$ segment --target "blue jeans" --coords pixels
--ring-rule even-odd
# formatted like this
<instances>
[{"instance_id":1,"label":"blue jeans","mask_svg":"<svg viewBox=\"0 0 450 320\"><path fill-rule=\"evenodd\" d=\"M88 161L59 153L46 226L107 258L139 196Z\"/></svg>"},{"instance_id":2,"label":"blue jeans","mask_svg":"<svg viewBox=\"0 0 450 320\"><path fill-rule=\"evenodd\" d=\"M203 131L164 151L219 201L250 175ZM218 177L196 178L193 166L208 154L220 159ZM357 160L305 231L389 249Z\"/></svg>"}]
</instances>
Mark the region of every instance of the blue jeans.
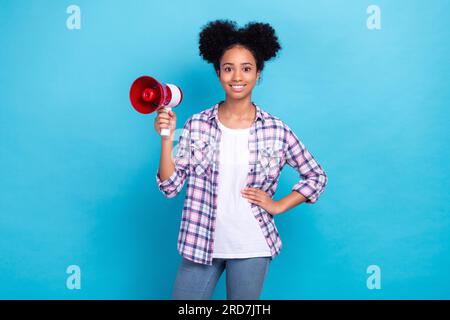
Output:
<instances>
[{"instance_id":1,"label":"blue jeans","mask_svg":"<svg viewBox=\"0 0 450 320\"><path fill-rule=\"evenodd\" d=\"M223 272L226 268L226 276L227 300L255 300L259 299L268 270L270 262L270 257L263 257L232 259L224 259L214 258L211 266L207 265L196 263L182 257L173 289L172 298L175 300L194 300L211 299L214 292L215 287Z\"/></svg>"}]
</instances>

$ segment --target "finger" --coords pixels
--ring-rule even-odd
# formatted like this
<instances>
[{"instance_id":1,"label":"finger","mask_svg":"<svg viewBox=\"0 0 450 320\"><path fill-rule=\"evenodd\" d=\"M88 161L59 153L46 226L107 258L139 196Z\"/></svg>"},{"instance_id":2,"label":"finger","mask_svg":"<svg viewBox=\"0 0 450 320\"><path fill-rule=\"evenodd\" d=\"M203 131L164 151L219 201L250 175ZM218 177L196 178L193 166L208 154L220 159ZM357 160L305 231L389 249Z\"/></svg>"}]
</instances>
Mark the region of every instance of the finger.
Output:
<instances>
[{"instance_id":1,"label":"finger","mask_svg":"<svg viewBox=\"0 0 450 320\"><path fill-rule=\"evenodd\" d=\"M170 111L164 108L160 108L161 112L161 114L165 114L165 115L169 116L173 115L173 111L171 109Z\"/></svg>"},{"instance_id":2,"label":"finger","mask_svg":"<svg viewBox=\"0 0 450 320\"><path fill-rule=\"evenodd\" d=\"M260 197L257 195L244 195L245 198L253 200L260 200Z\"/></svg>"},{"instance_id":3,"label":"finger","mask_svg":"<svg viewBox=\"0 0 450 320\"><path fill-rule=\"evenodd\" d=\"M248 199L247 198L248 202L259 205L260 203L261 205L261 201L253 199Z\"/></svg>"},{"instance_id":4,"label":"finger","mask_svg":"<svg viewBox=\"0 0 450 320\"><path fill-rule=\"evenodd\" d=\"M171 121L171 122L175 120L172 118L162 118L159 120L167 121Z\"/></svg>"},{"instance_id":5,"label":"finger","mask_svg":"<svg viewBox=\"0 0 450 320\"><path fill-rule=\"evenodd\" d=\"M266 199L267 195L266 194L252 193L244 193L243 196L244 198L257 200L259 203L263 203Z\"/></svg>"},{"instance_id":6,"label":"finger","mask_svg":"<svg viewBox=\"0 0 450 320\"><path fill-rule=\"evenodd\" d=\"M242 192L246 194L250 194L254 195L255 194L259 194L259 192L255 190L251 189L252 190L243 190Z\"/></svg>"},{"instance_id":7,"label":"finger","mask_svg":"<svg viewBox=\"0 0 450 320\"><path fill-rule=\"evenodd\" d=\"M255 194L254 193L250 191L241 191L241 194L246 196L250 196Z\"/></svg>"},{"instance_id":8,"label":"finger","mask_svg":"<svg viewBox=\"0 0 450 320\"><path fill-rule=\"evenodd\" d=\"M174 115L172 114L168 111L164 109L160 109L157 111L159 111L157 116L158 118L162 118L169 119L174 118Z\"/></svg>"},{"instance_id":9,"label":"finger","mask_svg":"<svg viewBox=\"0 0 450 320\"><path fill-rule=\"evenodd\" d=\"M175 114L171 111L167 113L162 114L168 117L166 118L173 119L175 118Z\"/></svg>"},{"instance_id":10,"label":"finger","mask_svg":"<svg viewBox=\"0 0 450 320\"><path fill-rule=\"evenodd\" d=\"M170 123L170 120L168 119L159 119L155 122L160 123Z\"/></svg>"},{"instance_id":11,"label":"finger","mask_svg":"<svg viewBox=\"0 0 450 320\"><path fill-rule=\"evenodd\" d=\"M162 113L158 115L158 118L161 119L169 119L171 118L168 114Z\"/></svg>"}]
</instances>

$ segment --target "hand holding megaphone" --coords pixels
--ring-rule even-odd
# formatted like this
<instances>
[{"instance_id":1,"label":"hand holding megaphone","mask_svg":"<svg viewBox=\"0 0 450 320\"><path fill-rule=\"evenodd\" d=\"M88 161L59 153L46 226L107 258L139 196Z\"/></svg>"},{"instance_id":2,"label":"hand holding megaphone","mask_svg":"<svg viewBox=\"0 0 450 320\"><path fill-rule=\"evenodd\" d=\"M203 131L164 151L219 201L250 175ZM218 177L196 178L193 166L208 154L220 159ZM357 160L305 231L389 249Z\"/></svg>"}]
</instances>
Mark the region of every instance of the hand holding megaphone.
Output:
<instances>
[{"instance_id":1,"label":"hand holding megaphone","mask_svg":"<svg viewBox=\"0 0 450 320\"><path fill-rule=\"evenodd\" d=\"M181 103L183 96L181 89L175 85L171 84L166 84L158 82L156 79L148 76L142 76L134 81L130 89L130 100L133 106L138 112L146 114L152 113L157 110L163 108L167 111L167 115L169 115L170 111ZM168 126L163 125L160 132L161 136L170 136L170 125ZM159 112L157 121L164 119L165 118L159 116L163 113ZM156 121L155 123L155 129L156 127Z\"/></svg>"},{"instance_id":2,"label":"hand holding megaphone","mask_svg":"<svg viewBox=\"0 0 450 320\"><path fill-rule=\"evenodd\" d=\"M159 108L157 111L157 116L155 119L154 126L155 130L159 133L164 137L165 135L162 134L162 132L169 132L168 136L170 136L170 132L174 132L176 128L176 116L175 112L172 111L174 110L168 110L165 108Z\"/></svg>"}]
</instances>

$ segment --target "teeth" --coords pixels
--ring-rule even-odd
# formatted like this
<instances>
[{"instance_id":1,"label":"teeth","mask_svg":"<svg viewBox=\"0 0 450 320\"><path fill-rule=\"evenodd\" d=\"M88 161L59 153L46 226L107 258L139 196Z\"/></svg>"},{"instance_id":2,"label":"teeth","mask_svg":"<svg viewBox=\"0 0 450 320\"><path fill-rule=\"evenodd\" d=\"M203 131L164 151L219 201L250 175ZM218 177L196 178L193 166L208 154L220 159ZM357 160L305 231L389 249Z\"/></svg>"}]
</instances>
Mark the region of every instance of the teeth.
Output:
<instances>
[{"instance_id":1,"label":"teeth","mask_svg":"<svg viewBox=\"0 0 450 320\"><path fill-rule=\"evenodd\" d=\"M239 85L239 86L232 85L232 87L236 89L240 89L244 87L243 85Z\"/></svg>"}]
</instances>

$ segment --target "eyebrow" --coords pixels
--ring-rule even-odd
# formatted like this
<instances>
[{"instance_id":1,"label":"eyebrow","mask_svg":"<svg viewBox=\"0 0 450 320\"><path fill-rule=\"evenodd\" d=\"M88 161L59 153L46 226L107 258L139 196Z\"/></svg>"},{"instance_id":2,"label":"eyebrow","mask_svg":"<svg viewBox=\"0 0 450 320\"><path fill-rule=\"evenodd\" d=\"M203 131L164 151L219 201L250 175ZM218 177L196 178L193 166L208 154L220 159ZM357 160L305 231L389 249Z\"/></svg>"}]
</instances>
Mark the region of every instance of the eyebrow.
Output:
<instances>
[{"instance_id":1,"label":"eyebrow","mask_svg":"<svg viewBox=\"0 0 450 320\"><path fill-rule=\"evenodd\" d=\"M241 63L241 65L246 65L247 64L252 65L254 64L247 62L243 62L245 63ZM225 63L224 62L223 66L228 64L231 65L235 65L232 63L227 63L229 62Z\"/></svg>"}]
</instances>

